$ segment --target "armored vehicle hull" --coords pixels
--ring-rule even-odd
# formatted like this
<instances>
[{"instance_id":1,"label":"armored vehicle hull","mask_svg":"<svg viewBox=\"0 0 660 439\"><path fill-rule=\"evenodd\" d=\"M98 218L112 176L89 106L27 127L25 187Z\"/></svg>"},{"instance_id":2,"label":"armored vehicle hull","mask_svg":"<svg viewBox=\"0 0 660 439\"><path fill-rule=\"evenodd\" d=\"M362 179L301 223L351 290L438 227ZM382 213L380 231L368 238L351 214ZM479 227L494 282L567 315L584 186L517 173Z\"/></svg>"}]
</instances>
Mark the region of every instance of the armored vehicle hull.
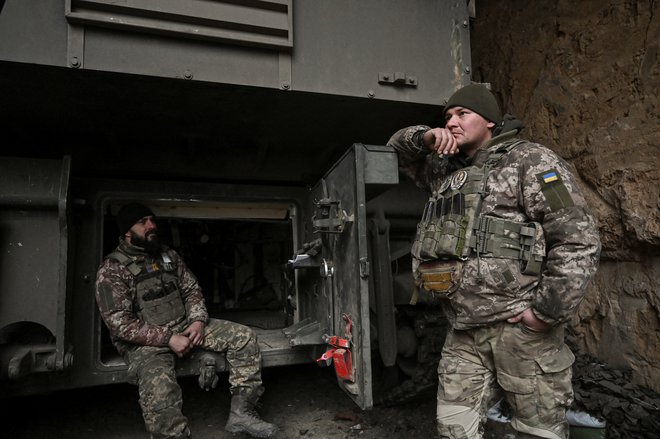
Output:
<instances>
[{"instance_id":1,"label":"armored vehicle hull","mask_svg":"<svg viewBox=\"0 0 660 439\"><path fill-rule=\"evenodd\" d=\"M308 2L288 0L234 1L130 1L124 2L63 0L48 2L8 0L0 3L0 88L5 104L1 106L0 220L0 394L7 396L125 381L127 368L112 346L94 301L94 277L101 260L118 244L114 218L120 205L133 200L147 204L158 216L162 235L184 258L200 281L211 316L245 323L258 331L265 367L311 362L335 366L339 384L361 408L373 406L374 365L408 376L434 353L433 317L424 314L425 304L411 309L410 242L424 195L399 179L396 154L384 145L395 129L417 123L440 124L440 109L451 92L469 81L468 2L430 1L359 1ZM178 364L180 374L197 374L204 354L195 352ZM225 370L224 357L216 357L216 370Z\"/></svg>"}]
</instances>

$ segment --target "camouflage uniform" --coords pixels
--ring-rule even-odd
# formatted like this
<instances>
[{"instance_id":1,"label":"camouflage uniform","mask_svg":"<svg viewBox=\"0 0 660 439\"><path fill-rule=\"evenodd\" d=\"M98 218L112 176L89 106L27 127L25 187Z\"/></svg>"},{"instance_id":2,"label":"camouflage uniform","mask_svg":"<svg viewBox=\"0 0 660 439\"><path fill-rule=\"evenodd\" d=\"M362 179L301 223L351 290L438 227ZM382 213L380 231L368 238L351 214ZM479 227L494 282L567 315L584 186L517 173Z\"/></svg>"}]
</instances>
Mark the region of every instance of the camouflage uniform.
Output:
<instances>
[{"instance_id":1,"label":"camouflage uniform","mask_svg":"<svg viewBox=\"0 0 660 439\"><path fill-rule=\"evenodd\" d=\"M250 328L236 323L208 318L201 289L196 279L176 252L163 247L164 252L172 265L166 268L162 258L154 258L140 249L121 241L116 251L131 259L140 270L141 275L135 276L126 265L111 257L105 259L98 270L96 282L96 298L102 317L108 328L114 345L128 362L128 381L138 385L140 402L146 427L152 438L185 438L190 436L187 420L181 412L182 402L181 390L176 380L175 367L176 354L167 347L170 337L185 330L192 322L199 321L205 323L203 349L218 352L225 352L230 371L229 376L231 394L246 394L256 398L263 393L261 378L261 357L255 334ZM181 317L157 325L144 320L138 303L137 292L146 277L157 278L156 285L163 287L160 275L167 268L172 271L185 311ZM146 271L151 274L143 276Z\"/></svg>"},{"instance_id":2,"label":"camouflage uniform","mask_svg":"<svg viewBox=\"0 0 660 439\"><path fill-rule=\"evenodd\" d=\"M524 224L534 222L539 223L533 250L545 257L539 274L524 274L519 259L485 256L472 252L466 258L445 262L453 266L451 286L442 295L442 301L452 325L445 344L438 370L440 383L438 390L438 431L441 438L480 438L486 409L502 392L514 410L513 427L527 437L566 438L569 434L564 412L572 401L571 366L574 356L563 340L563 325L571 316L581 301L587 284L597 268L600 250L597 228L567 164L550 150L538 144L517 139L517 129L492 138L471 157L460 155L443 161L423 147L422 136L430 127L414 126L397 131L388 143L398 151L401 170L420 187L436 195L446 189L445 181L467 166L481 165L496 151L505 151L488 173L481 201L480 215ZM530 307L537 318L552 326L550 331L543 333L531 331L521 323L511 325L505 321ZM414 258L413 269L417 286L426 286L419 267L424 262Z\"/></svg>"}]
</instances>

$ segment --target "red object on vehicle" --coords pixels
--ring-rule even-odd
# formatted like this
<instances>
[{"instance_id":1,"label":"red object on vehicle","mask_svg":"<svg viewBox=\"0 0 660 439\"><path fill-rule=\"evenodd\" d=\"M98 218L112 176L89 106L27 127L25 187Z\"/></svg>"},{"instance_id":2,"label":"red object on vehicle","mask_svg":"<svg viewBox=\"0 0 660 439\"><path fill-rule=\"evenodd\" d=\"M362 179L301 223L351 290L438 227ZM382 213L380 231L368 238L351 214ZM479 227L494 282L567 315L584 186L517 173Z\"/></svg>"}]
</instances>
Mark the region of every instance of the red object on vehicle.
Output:
<instances>
[{"instance_id":1,"label":"red object on vehicle","mask_svg":"<svg viewBox=\"0 0 660 439\"><path fill-rule=\"evenodd\" d=\"M352 337L351 333L352 321L348 315L344 313L343 318L346 322L346 337L344 338L335 335L327 337L327 342L331 347L316 361L319 362L325 361L328 365L333 362L337 376L343 380L353 382L354 380L351 346L351 341Z\"/></svg>"},{"instance_id":2,"label":"red object on vehicle","mask_svg":"<svg viewBox=\"0 0 660 439\"><path fill-rule=\"evenodd\" d=\"M334 365L337 376L342 379L352 382L354 379L353 374L352 355L350 350L342 348L337 348L339 349L335 349L332 355Z\"/></svg>"}]
</instances>

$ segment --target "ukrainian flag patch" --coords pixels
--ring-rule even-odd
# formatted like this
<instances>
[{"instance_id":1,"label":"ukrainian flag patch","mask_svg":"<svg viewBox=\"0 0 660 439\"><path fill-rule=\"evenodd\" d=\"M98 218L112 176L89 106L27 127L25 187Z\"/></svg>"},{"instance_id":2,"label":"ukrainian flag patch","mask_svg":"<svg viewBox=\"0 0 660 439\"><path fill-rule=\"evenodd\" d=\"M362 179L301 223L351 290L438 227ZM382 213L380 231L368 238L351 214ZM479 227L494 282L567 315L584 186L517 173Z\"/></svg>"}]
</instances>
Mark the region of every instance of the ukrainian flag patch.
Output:
<instances>
[{"instance_id":1,"label":"ukrainian flag patch","mask_svg":"<svg viewBox=\"0 0 660 439\"><path fill-rule=\"evenodd\" d=\"M574 204L572 197L567 188L564 184L561 176L556 169L550 169L535 175L541 187L541 191L550 209L550 211L555 212L564 208L573 206Z\"/></svg>"},{"instance_id":2,"label":"ukrainian flag patch","mask_svg":"<svg viewBox=\"0 0 660 439\"><path fill-rule=\"evenodd\" d=\"M558 179L557 173L554 171L549 171L551 172L544 173L542 176L543 181L547 184L548 183L555 181L559 180Z\"/></svg>"}]
</instances>

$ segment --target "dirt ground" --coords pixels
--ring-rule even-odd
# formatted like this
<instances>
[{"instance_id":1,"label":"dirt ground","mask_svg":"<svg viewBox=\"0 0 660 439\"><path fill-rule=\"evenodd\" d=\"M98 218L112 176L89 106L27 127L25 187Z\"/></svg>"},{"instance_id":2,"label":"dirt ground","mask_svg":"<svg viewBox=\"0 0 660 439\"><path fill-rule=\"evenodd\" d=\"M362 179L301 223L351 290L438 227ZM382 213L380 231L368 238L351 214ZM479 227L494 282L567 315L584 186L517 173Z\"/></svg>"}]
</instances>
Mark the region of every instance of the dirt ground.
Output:
<instances>
[{"instance_id":1,"label":"dirt ground","mask_svg":"<svg viewBox=\"0 0 660 439\"><path fill-rule=\"evenodd\" d=\"M363 413L337 386L333 370L310 364L263 370L266 390L260 411L264 418L277 424L282 429L277 438L335 438L434 437L434 402L431 397L417 403L395 408L378 408ZM127 384L63 391L45 395L2 400L2 424L7 438L20 439L60 438L75 439L146 439L150 436L145 432L137 401L137 388ZM209 392L200 390L194 377L181 379L184 397L184 413L188 416L194 439L244 438L249 436L226 433L223 429L228 413L230 398L225 376L221 375L221 385Z\"/></svg>"},{"instance_id":2,"label":"dirt ground","mask_svg":"<svg viewBox=\"0 0 660 439\"><path fill-rule=\"evenodd\" d=\"M429 394L415 402L395 407L378 406L369 411L361 411L337 386L333 370L310 364L264 370L264 380L267 389L260 412L264 418L279 425L281 429L276 438L369 438L435 438L435 395ZM146 439L150 436L145 432L137 401L137 389L130 384L116 385L56 392L46 395L0 400L3 437L15 439L90 439ZM194 378L181 379L184 396L184 412L190 420L193 439L247 438L247 435L233 435L222 430L228 414L230 396L225 384L209 392L201 391ZM226 376L220 378L226 383ZM499 434L500 439L507 436Z\"/></svg>"}]
</instances>

